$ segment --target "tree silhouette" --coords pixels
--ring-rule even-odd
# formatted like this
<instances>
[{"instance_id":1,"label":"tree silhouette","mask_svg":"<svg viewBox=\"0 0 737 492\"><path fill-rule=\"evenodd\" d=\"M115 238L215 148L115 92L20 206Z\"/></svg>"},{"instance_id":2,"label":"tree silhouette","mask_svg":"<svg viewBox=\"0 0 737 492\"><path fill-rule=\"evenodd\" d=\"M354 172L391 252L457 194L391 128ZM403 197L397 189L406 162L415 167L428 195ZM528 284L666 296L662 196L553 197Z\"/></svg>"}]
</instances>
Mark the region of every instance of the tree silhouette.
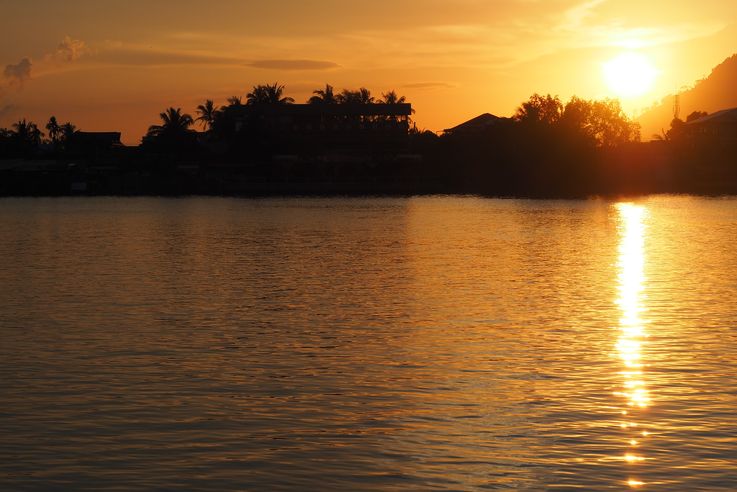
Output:
<instances>
[{"instance_id":1,"label":"tree silhouette","mask_svg":"<svg viewBox=\"0 0 737 492\"><path fill-rule=\"evenodd\" d=\"M362 87L358 91L353 91L345 89L336 97L338 104L373 104L375 101L371 93L368 89Z\"/></svg>"},{"instance_id":2,"label":"tree silhouette","mask_svg":"<svg viewBox=\"0 0 737 492\"><path fill-rule=\"evenodd\" d=\"M382 94L382 102L385 104L402 104L406 102L406 98L403 96L399 96L394 89L390 91Z\"/></svg>"},{"instance_id":3,"label":"tree silhouette","mask_svg":"<svg viewBox=\"0 0 737 492\"><path fill-rule=\"evenodd\" d=\"M227 99L228 105L236 107L241 106L243 105L242 101L242 97L238 96L232 96Z\"/></svg>"},{"instance_id":4,"label":"tree silhouette","mask_svg":"<svg viewBox=\"0 0 737 492\"><path fill-rule=\"evenodd\" d=\"M187 133L189 129L195 122L190 115L181 113L181 108L176 108L170 107L164 112L160 113L161 125L153 125L149 127L148 136L179 136Z\"/></svg>"},{"instance_id":5,"label":"tree silhouette","mask_svg":"<svg viewBox=\"0 0 737 492\"><path fill-rule=\"evenodd\" d=\"M37 147L40 145L43 134L38 128L36 124L25 119L22 119L12 125L14 132L14 137L19 144L24 147Z\"/></svg>"},{"instance_id":6,"label":"tree silhouette","mask_svg":"<svg viewBox=\"0 0 737 492\"><path fill-rule=\"evenodd\" d=\"M195 120L196 122L200 122L204 128L208 131L212 129L213 124L218 115L220 111L215 107L213 100L208 99L204 104L198 106L196 110L199 116Z\"/></svg>"},{"instance_id":7,"label":"tree silhouette","mask_svg":"<svg viewBox=\"0 0 737 492\"><path fill-rule=\"evenodd\" d=\"M686 125L684 121L679 118L674 118L671 122L670 128L665 134L667 141L674 142L681 142L684 138L686 134Z\"/></svg>"},{"instance_id":8,"label":"tree silhouette","mask_svg":"<svg viewBox=\"0 0 737 492\"><path fill-rule=\"evenodd\" d=\"M630 120L626 115L622 109L619 101L611 99L590 102L591 110L588 123L590 133L596 140L597 145L601 147L616 147L622 144L640 140L640 125Z\"/></svg>"},{"instance_id":9,"label":"tree silhouette","mask_svg":"<svg viewBox=\"0 0 737 492\"><path fill-rule=\"evenodd\" d=\"M333 86L326 84L325 89L320 89L313 91L313 95L308 101L309 104L337 104L338 100L335 95Z\"/></svg>"},{"instance_id":10,"label":"tree silhouette","mask_svg":"<svg viewBox=\"0 0 737 492\"><path fill-rule=\"evenodd\" d=\"M68 142L76 130L76 126L69 122L64 123L66 124L61 125L60 132L61 137L64 142Z\"/></svg>"},{"instance_id":11,"label":"tree silhouette","mask_svg":"<svg viewBox=\"0 0 737 492\"><path fill-rule=\"evenodd\" d=\"M48 131L49 138L50 138L52 143L55 145L57 144L61 135L61 128L57 121L56 116L51 116L48 122L45 127Z\"/></svg>"},{"instance_id":12,"label":"tree silhouette","mask_svg":"<svg viewBox=\"0 0 737 492\"><path fill-rule=\"evenodd\" d=\"M258 85L253 87L252 91L247 94L247 105L253 105L266 104L273 105L290 104L294 102L293 98L283 96L285 86L275 83L273 84Z\"/></svg>"},{"instance_id":13,"label":"tree silhouette","mask_svg":"<svg viewBox=\"0 0 737 492\"><path fill-rule=\"evenodd\" d=\"M522 103L514 115L514 119L523 123L535 123L551 125L557 122L561 117L563 113L563 105L558 96L551 96L550 94L543 96L536 93L530 97L528 101Z\"/></svg>"},{"instance_id":14,"label":"tree silhouette","mask_svg":"<svg viewBox=\"0 0 737 492\"><path fill-rule=\"evenodd\" d=\"M399 96L395 90L392 90L386 93L382 93L382 97L380 102L384 104L402 104L406 103L406 98L403 96ZM392 115L387 117L376 117L385 121L390 121L395 122L399 119L397 116ZM414 113L414 110L411 111Z\"/></svg>"},{"instance_id":15,"label":"tree silhouette","mask_svg":"<svg viewBox=\"0 0 737 492\"><path fill-rule=\"evenodd\" d=\"M640 141L639 125L628 118L622 109L618 100L610 99L588 101L574 96L564 107L558 96L534 94L517 109L514 119L527 129L526 139L531 140L548 137L559 141L563 139L570 141L575 138L580 142L586 141L591 145L599 147L615 147L627 142Z\"/></svg>"}]
</instances>

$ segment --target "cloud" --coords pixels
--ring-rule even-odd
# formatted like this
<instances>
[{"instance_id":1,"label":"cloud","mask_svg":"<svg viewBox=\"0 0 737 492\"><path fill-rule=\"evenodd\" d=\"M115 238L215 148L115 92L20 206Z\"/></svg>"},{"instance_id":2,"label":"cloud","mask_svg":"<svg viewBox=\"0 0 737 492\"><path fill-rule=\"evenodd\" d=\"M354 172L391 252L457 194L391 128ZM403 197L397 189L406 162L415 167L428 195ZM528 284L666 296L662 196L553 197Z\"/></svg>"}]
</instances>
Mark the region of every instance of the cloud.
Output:
<instances>
[{"instance_id":1,"label":"cloud","mask_svg":"<svg viewBox=\"0 0 737 492\"><path fill-rule=\"evenodd\" d=\"M566 29L574 29L581 26L590 18L594 16L594 11L607 0L588 0L567 10L564 15L564 23L559 27Z\"/></svg>"},{"instance_id":2,"label":"cloud","mask_svg":"<svg viewBox=\"0 0 737 492\"><path fill-rule=\"evenodd\" d=\"M216 55L205 53L155 49L139 46L127 45L113 45L90 57L99 63L125 66L160 66L183 65L206 65L243 66L243 60L238 58Z\"/></svg>"},{"instance_id":3,"label":"cloud","mask_svg":"<svg viewBox=\"0 0 737 492\"><path fill-rule=\"evenodd\" d=\"M147 45L123 43L108 43L107 45L90 53L89 61L93 63L132 67L197 66L248 67L263 69L290 71L322 71L340 68L339 64L329 61L302 59L265 59L248 61L243 58L232 56L224 56L219 53L197 50L169 49L153 48ZM66 60L71 60L88 51L84 43L65 38L65 42L61 43L58 52L63 55Z\"/></svg>"},{"instance_id":4,"label":"cloud","mask_svg":"<svg viewBox=\"0 0 737 492\"><path fill-rule=\"evenodd\" d=\"M414 89L448 89L456 87L455 85L450 83L444 82L419 82L415 83L411 83L402 85L401 88Z\"/></svg>"},{"instance_id":5,"label":"cloud","mask_svg":"<svg viewBox=\"0 0 737 492\"><path fill-rule=\"evenodd\" d=\"M23 86L24 82L31 78L32 61L28 58L24 58L16 64L10 64L5 67L3 74L10 84L13 85Z\"/></svg>"},{"instance_id":6,"label":"cloud","mask_svg":"<svg viewBox=\"0 0 737 492\"><path fill-rule=\"evenodd\" d=\"M63 40L59 44L53 56L56 60L68 62L72 62L77 60L87 52L87 47L84 41L74 39L69 36L65 36Z\"/></svg>"},{"instance_id":7,"label":"cloud","mask_svg":"<svg viewBox=\"0 0 737 492\"><path fill-rule=\"evenodd\" d=\"M696 22L690 19L677 22L654 22L646 27L639 22L633 24L624 16L612 16L609 11L597 12L608 6L613 8L613 3L606 0L588 0L574 6L563 13L558 23L549 30L548 45L556 45L560 49L568 49L586 47L621 47L633 49L669 44L714 35L728 26L722 21Z\"/></svg>"},{"instance_id":8,"label":"cloud","mask_svg":"<svg viewBox=\"0 0 737 492\"><path fill-rule=\"evenodd\" d=\"M259 60L253 61L247 64L248 66L261 69L282 70L309 71L307 70L330 70L342 67L334 62L304 59L291 60L281 59L272 59L270 60Z\"/></svg>"},{"instance_id":9,"label":"cloud","mask_svg":"<svg viewBox=\"0 0 737 492\"><path fill-rule=\"evenodd\" d=\"M32 78L32 72L41 74L53 71L59 67L76 61L87 52L87 45L82 41L65 36L54 51L46 54L38 63L34 63L30 58L26 57L15 64L10 64L6 65L2 73L4 79L0 81L0 86L11 87L18 89L22 88L25 83Z\"/></svg>"}]
</instances>

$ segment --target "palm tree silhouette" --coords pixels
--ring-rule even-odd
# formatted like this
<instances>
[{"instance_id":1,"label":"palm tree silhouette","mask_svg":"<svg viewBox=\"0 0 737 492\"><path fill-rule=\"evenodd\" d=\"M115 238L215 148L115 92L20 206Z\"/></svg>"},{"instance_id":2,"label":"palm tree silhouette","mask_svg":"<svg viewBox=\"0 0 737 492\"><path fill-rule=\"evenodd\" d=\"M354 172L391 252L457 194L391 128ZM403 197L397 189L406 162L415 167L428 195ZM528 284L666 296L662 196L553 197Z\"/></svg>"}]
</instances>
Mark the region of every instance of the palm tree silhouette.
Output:
<instances>
[{"instance_id":1,"label":"palm tree silhouette","mask_svg":"<svg viewBox=\"0 0 737 492\"><path fill-rule=\"evenodd\" d=\"M373 104L375 101L374 97L371 94L370 90L363 87L356 91L352 91L345 88L336 98L339 104Z\"/></svg>"},{"instance_id":2,"label":"palm tree silhouette","mask_svg":"<svg viewBox=\"0 0 737 492\"><path fill-rule=\"evenodd\" d=\"M61 128L57 121L56 116L51 116L48 122L45 127L49 132L48 134L53 144L56 145L58 141L61 134Z\"/></svg>"},{"instance_id":3,"label":"palm tree silhouette","mask_svg":"<svg viewBox=\"0 0 737 492\"><path fill-rule=\"evenodd\" d=\"M207 130L211 130L214 122L218 115L220 111L215 107L213 100L207 99L204 105L199 105L196 110L199 116L195 119L195 122L201 122L202 126Z\"/></svg>"},{"instance_id":4,"label":"palm tree silhouette","mask_svg":"<svg viewBox=\"0 0 737 492\"><path fill-rule=\"evenodd\" d=\"M375 101L373 96L371 96L371 92L367 89L363 87L359 89L359 100L361 104L373 104Z\"/></svg>"},{"instance_id":5,"label":"palm tree silhouette","mask_svg":"<svg viewBox=\"0 0 737 492\"><path fill-rule=\"evenodd\" d=\"M242 101L242 97L238 96L232 96L227 99L228 104L231 106L241 106L243 105Z\"/></svg>"},{"instance_id":6,"label":"palm tree silhouette","mask_svg":"<svg viewBox=\"0 0 737 492\"><path fill-rule=\"evenodd\" d=\"M382 97L381 102L384 104L403 104L407 102L405 96L399 96L394 89L386 93L382 93ZM394 115L384 118L385 121L391 121L396 122L398 119L398 117ZM414 113L414 108L411 112Z\"/></svg>"},{"instance_id":7,"label":"palm tree silhouette","mask_svg":"<svg viewBox=\"0 0 737 492\"><path fill-rule=\"evenodd\" d=\"M284 86L277 83L254 86L251 92L247 94L247 104L251 105L264 104L277 105L286 104L290 104L294 102L293 98L283 96L284 90Z\"/></svg>"},{"instance_id":8,"label":"palm tree silhouette","mask_svg":"<svg viewBox=\"0 0 737 492\"><path fill-rule=\"evenodd\" d=\"M170 107L164 112L160 113L160 117L162 121L162 125L153 125L148 128L148 136L162 136L166 135L170 136L174 136L186 134L194 123L194 121L190 115L181 113L181 108L176 108Z\"/></svg>"},{"instance_id":9,"label":"palm tree silhouette","mask_svg":"<svg viewBox=\"0 0 737 492\"><path fill-rule=\"evenodd\" d=\"M338 101L335 95L333 86L326 84L325 89L320 89L313 91L313 95L308 101L309 104L337 104Z\"/></svg>"},{"instance_id":10,"label":"palm tree silhouette","mask_svg":"<svg viewBox=\"0 0 737 492\"><path fill-rule=\"evenodd\" d=\"M60 133L62 138L64 142L68 142L76 130L76 126L69 122L64 123L66 124L61 125L60 129Z\"/></svg>"},{"instance_id":11,"label":"palm tree silhouette","mask_svg":"<svg viewBox=\"0 0 737 492\"><path fill-rule=\"evenodd\" d=\"M41 138L43 137L43 133L40 131L35 123L22 119L12 125L14 129L14 137L23 145L34 147L38 146L41 142Z\"/></svg>"},{"instance_id":12,"label":"palm tree silhouette","mask_svg":"<svg viewBox=\"0 0 737 492\"><path fill-rule=\"evenodd\" d=\"M385 104L401 104L406 103L406 98L403 96L399 96L394 89L386 93L382 93L382 102Z\"/></svg>"}]
</instances>

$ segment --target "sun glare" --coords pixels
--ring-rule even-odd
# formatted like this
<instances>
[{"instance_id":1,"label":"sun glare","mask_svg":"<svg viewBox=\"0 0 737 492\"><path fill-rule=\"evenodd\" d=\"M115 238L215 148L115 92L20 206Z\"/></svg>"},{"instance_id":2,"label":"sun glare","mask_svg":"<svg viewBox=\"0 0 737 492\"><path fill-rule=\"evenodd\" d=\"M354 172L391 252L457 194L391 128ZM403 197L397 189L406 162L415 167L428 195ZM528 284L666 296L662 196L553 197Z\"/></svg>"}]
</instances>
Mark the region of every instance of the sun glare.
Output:
<instances>
[{"instance_id":1,"label":"sun glare","mask_svg":"<svg viewBox=\"0 0 737 492\"><path fill-rule=\"evenodd\" d=\"M605 82L611 91L621 98L631 98L644 95L651 90L653 86L658 73L651 61L645 56L639 53L631 52L621 54L603 64L603 74Z\"/></svg>"}]
</instances>

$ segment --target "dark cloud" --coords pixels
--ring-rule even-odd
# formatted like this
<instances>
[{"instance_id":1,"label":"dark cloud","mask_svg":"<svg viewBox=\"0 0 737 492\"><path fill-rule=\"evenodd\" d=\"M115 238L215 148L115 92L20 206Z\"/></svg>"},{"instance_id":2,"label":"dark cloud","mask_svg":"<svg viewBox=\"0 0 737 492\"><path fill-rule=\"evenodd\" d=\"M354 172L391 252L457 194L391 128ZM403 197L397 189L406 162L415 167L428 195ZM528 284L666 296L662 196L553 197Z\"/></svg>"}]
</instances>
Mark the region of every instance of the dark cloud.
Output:
<instances>
[{"instance_id":1,"label":"dark cloud","mask_svg":"<svg viewBox=\"0 0 737 492\"><path fill-rule=\"evenodd\" d=\"M417 83L413 83L402 85L401 88L418 89L429 89L450 88L454 88L455 85L449 83L443 82L419 82Z\"/></svg>"},{"instance_id":2,"label":"dark cloud","mask_svg":"<svg viewBox=\"0 0 737 492\"><path fill-rule=\"evenodd\" d=\"M250 62L247 65L255 68L277 70L294 70L298 71L321 70L330 70L340 68L340 65L329 61L325 61L302 59L296 60L273 59L269 60L258 60Z\"/></svg>"},{"instance_id":3,"label":"dark cloud","mask_svg":"<svg viewBox=\"0 0 737 492\"><path fill-rule=\"evenodd\" d=\"M19 63L6 65L6 66L3 72L4 77L9 81L11 85L18 84L16 85L22 86L24 82L31 78L32 61L28 58L23 58Z\"/></svg>"}]
</instances>

